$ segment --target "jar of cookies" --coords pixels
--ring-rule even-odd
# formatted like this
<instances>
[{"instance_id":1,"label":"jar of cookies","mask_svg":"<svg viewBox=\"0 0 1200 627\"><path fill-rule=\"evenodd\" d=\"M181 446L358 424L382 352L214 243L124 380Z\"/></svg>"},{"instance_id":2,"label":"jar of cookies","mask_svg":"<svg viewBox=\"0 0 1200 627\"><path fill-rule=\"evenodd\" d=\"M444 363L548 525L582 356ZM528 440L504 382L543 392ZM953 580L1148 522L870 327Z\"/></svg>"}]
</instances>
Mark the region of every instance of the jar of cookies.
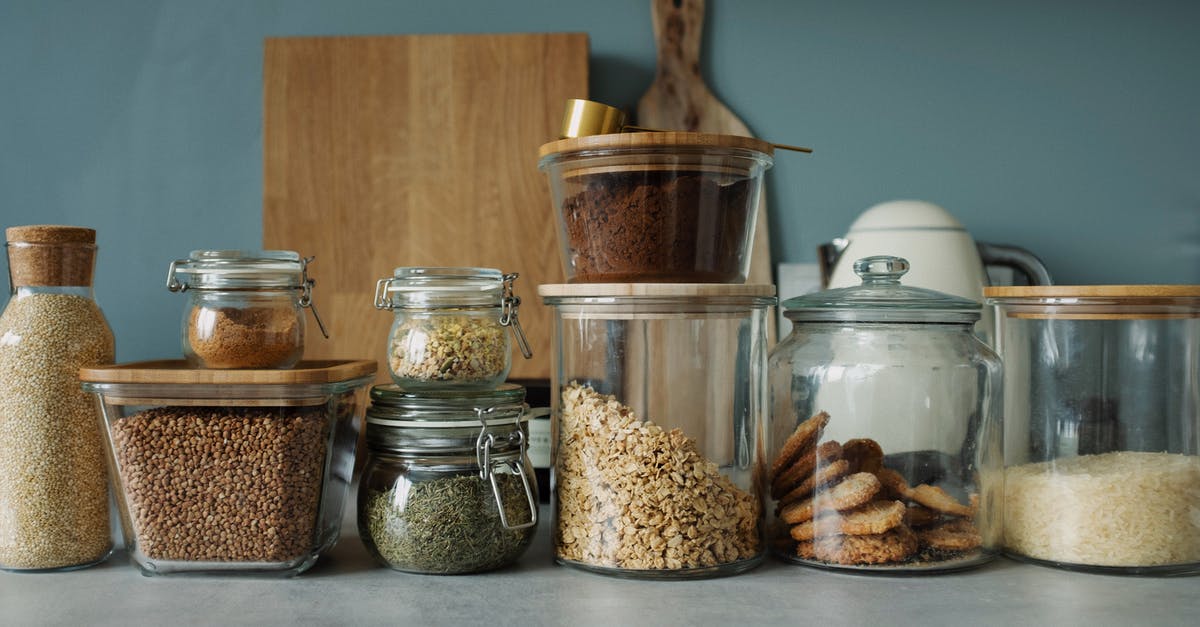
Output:
<instances>
[{"instance_id":1,"label":"jar of cookies","mask_svg":"<svg viewBox=\"0 0 1200 627\"><path fill-rule=\"evenodd\" d=\"M743 572L761 563L766 553L761 526L762 501L757 485L762 453L760 442L766 401L766 309L775 302L773 285L704 284L590 284L540 285L539 292L556 311L552 408L556 427L552 432L552 470L555 558L560 564L609 575L653 579L713 577Z\"/></svg>"},{"instance_id":2,"label":"jar of cookies","mask_svg":"<svg viewBox=\"0 0 1200 627\"><path fill-rule=\"evenodd\" d=\"M388 337L387 358L393 382L408 390L457 388L462 389L490 389L506 380L511 366L510 330L525 358L530 358L532 354L518 318L520 298L515 295L513 285L519 275L488 268L429 267L401 267L394 270L392 277L378 280L376 288L374 307L392 311L395 317Z\"/></svg>"},{"instance_id":3,"label":"jar of cookies","mask_svg":"<svg viewBox=\"0 0 1200 627\"><path fill-rule=\"evenodd\" d=\"M1001 545L1000 499L1003 491L1000 360L972 330L981 313L980 302L901 284L909 263L900 257L876 256L854 262L862 285L799 296L782 304L794 329L773 351L769 363L770 417L766 435L767 463L763 489L769 496L768 526L772 551L786 561L827 568L905 573L940 572L977 566L995 557Z\"/></svg>"}]
</instances>

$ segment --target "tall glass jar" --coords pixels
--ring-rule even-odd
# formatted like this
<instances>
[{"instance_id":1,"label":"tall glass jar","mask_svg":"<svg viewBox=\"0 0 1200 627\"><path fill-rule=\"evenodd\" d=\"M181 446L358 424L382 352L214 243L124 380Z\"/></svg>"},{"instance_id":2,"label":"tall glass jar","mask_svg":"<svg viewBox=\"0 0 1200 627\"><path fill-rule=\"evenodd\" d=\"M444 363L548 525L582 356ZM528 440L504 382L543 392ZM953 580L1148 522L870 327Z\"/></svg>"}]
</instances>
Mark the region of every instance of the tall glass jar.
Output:
<instances>
[{"instance_id":1,"label":"tall glass jar","mask_svg":"<svg viewBox=\"0 0 1200 627\"><path fill-rule=\"evenodd\" d=\"M80 367L111 364L114 358L114 336L93 297L92 282L96 250L94 229L59 226L25 226L6 229L11 299L0 318L0 569L19 571L38 571L80 568L103 561L111 552L108 482L101 423L94 401L81 389L77 378Z\"/></svg>"},{"instance_id":2,"label":"tall glass jar","mask_svg":"<svg viewBox=\"0 0 1200 627\"><path fill-rule=\"evenodd\" d=\"M1016 559L1076 570L1125 574L1200 574L1200 285L1095 285L986 288L988 303L999 306L998 348L1005 362L1005 552Z\"/></svg>"},{"instance_id":3,"label":"tall glass jar","mask_svg":"<svg viewBox=\"0 0 1200 627\"><path fill-rule=\"evenodd\" d=\"M378 280L375 297L375 308L394 311L394 320L389 334L387 350L389 369L395 383L407 389L491 388L505 380L511 368L511 345L506 327L511 328L525 359L532 355L518 319L520 300L513 292L513 283L519 275L486 268L401 267L394 270L393 277Z\"/></svg>"},{"instance_id":4,"label":"tall glass jar","mask_svg":"<svg viewBox=\"0 0 1200 627\"><path fill-rule=\"evenodd\" d=\"M394 385L377 386L371 391L372 404L367 414L366 438L369 456L359 486L358 523L360 536L372 556L383 565L396 570L428 574L460 574L492 570L514 563L525 551L534 537L538 517L536 481L526 451L528 432L524 387L507 383L493 390L406 392Z\"/></svg>"},{"instance_id":5,"label":"tall glass jar","mask_svg":"<svg viewBox=\"0 0 1200 627\"><path fill-rule=\"evenodd\" d=\"M770 361L771 418L767 434L769 467L763 489L771 495L770 531L774 553L786 561L828 568L913 573L944 571L975 566L990 560L999 551L1002 495L1001 366L998 357L972 333L982 307L973 301L899 283L909 264L904 259L884 256L860 259L853 265L863 284L798 297L783 303L794 330L772 353Z\"/></svg>"},{"instance_id":6,"label":"tall glass jar","mask_svg":"<svg viewBox=\"0 0 1200 627\"><path fill-rule=\"evenodd\" d=\"M773 285L710 284L573 284L540 286L539 292L556 311L552 406L555 422L552 470L555 556L559 563L604 574L642 578L692 578L734 574L758 566L765 554L760 524L762 508L756 480L761 460L761 430L765 408L766 309L775 302Z\"/></svg>"},{"instance_id":7,"label":"tall glass jar","mask_svg":"<svg viewBox=\"0 0 1200 627\"><path fill-rule=\"evenodd\" d=\"M184 311L181 328L181 342L185 358L191 366L198 368L229 369L281 369L293 367L303 357L306 329L304 308L311 308L323 334L328 336L312 302L313 281L307 276L307 267L313 258L303 258L293 251L255 251L199 250L191 253L188 259L175 260L170 266L167 287L170 291L187 292L190 297Z\"/></svg>"}]
</instances>

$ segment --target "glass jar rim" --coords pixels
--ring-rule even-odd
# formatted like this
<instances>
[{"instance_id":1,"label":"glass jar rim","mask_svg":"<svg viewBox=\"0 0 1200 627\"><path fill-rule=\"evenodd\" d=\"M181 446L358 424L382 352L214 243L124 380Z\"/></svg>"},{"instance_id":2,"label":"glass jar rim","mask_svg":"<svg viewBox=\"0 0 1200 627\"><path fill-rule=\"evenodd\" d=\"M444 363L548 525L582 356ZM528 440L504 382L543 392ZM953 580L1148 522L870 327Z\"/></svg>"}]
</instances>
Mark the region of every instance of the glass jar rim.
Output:
<instances>
[{"instance_id":1,"label":"glass jar rim","mask_svg":"<svg viewBox=\"0 0 1200 627\"><path fill-rule=\"evenodd\" d=\"M309 261L293 251L277 250L250 251L245 250L193 250L187 259L175 260L170 266L168 278L168 289L172 291L185 291L189 289L238 289L271 288L304 289L308 280L306 269Z\"/></svg>"},{"instance_id":2,"label":"glass jar rim","mask_svg":"<svg viewBox=\"0 0 1200 627\"><path fill-rule=\"evenodd\" d=\"M376 303L378 307L398 309L409 308L439 308L465 306L501 307L506 275L498 269L475 267L396 267L391 278L378 280Z\"/></svg>"}]
</instances>

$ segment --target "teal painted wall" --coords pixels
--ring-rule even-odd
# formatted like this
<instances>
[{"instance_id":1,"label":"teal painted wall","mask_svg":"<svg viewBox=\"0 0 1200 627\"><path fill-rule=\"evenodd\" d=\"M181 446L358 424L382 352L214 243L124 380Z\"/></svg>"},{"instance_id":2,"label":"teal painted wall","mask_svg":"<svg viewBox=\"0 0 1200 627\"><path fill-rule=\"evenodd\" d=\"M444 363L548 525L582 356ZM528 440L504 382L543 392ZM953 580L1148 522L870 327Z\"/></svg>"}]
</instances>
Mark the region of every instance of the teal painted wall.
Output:
<instances>
[{"instance_id":1,"label":"teal painted wall","mask_svg":"<svg viewBox=\"0 0 1200 627\"><path fill-rule=\"evenodd\" d=\"M776 261L813 261L816 244L843 233L858 213L879 201L917 197L939 203L957 215L978 239L1020 245L1039 253L1061 283L1200 283L1200 2L877 0L815 2L709 0L703 71L714 91L762 137L816 147L811 157L782 153L768 180ZM163 288L168 261L199 247L257 247L261 239L261 52L265 36L458 32L586 31L591 35L592 97L629 108L652 79L655 58L647 1L515 0L308 0L145 0L71 1L0 0L0 224L57 223L88 225L100 230L97 295L117 334L119 360L176 356L180 299Z\"/></svg>"}]
</instances>

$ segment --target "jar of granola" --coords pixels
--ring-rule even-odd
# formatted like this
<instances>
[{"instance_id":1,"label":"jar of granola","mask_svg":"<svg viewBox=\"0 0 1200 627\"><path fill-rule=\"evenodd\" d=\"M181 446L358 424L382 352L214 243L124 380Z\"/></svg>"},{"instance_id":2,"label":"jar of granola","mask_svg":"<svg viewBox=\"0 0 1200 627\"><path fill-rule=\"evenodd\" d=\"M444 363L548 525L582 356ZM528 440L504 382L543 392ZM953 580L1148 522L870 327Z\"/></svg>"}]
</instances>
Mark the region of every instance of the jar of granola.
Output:
<instances>
[{"instance_id":1,"label":"jar of granola","mask_svg":"<svg viewBox=\"0 0 1200 627\"><path fill-rule=\"evenodd\" d=\"M393 277L378 280L375 297L375 308L393 310L394 316L387 347L389 369L394 382L408 390L452 387L481 389L493 387L506 379L511 366L509 327L525 358L533 356L518 320L519 297L513 293L513 283L519 275L486 268L401 267L394 270Z\"/></svg>"},{"instance_id":2,"label":"jar of granola","mask_svg":"<svg viewBox=\"0 0 1200 627\"><path fill-rule=\"evenodd\" d=\"M323 334L328 336L312 301L313 280L308 277L307 268L313 257L303 258L293 251L196 250L186 259L174 260L169 269L167 287L171 292L188 292L189 299L184 311L181 328L181 340L184 356L191 367L219 369L284 369L293 367L303 356L306 331L304 309L310 308Z\"/></svg>"},{"instance_id":3,"label":"jar of granola","mask_svg":"<svg viewBox=\"0 0 1200 627\"><path fill-rule=\"evenodd\" d=\"M760 523L762 506L756 478L761 472L761 428L766 409L766 309L774 303L774 286L734 284L581 284L541 285L538 291L557 312L552 406L557 428L552 431L555 557L558 563L604 574L635 578L674 579L731 575L756 567L766 554Z\"/></svg>"}]
</instances>

